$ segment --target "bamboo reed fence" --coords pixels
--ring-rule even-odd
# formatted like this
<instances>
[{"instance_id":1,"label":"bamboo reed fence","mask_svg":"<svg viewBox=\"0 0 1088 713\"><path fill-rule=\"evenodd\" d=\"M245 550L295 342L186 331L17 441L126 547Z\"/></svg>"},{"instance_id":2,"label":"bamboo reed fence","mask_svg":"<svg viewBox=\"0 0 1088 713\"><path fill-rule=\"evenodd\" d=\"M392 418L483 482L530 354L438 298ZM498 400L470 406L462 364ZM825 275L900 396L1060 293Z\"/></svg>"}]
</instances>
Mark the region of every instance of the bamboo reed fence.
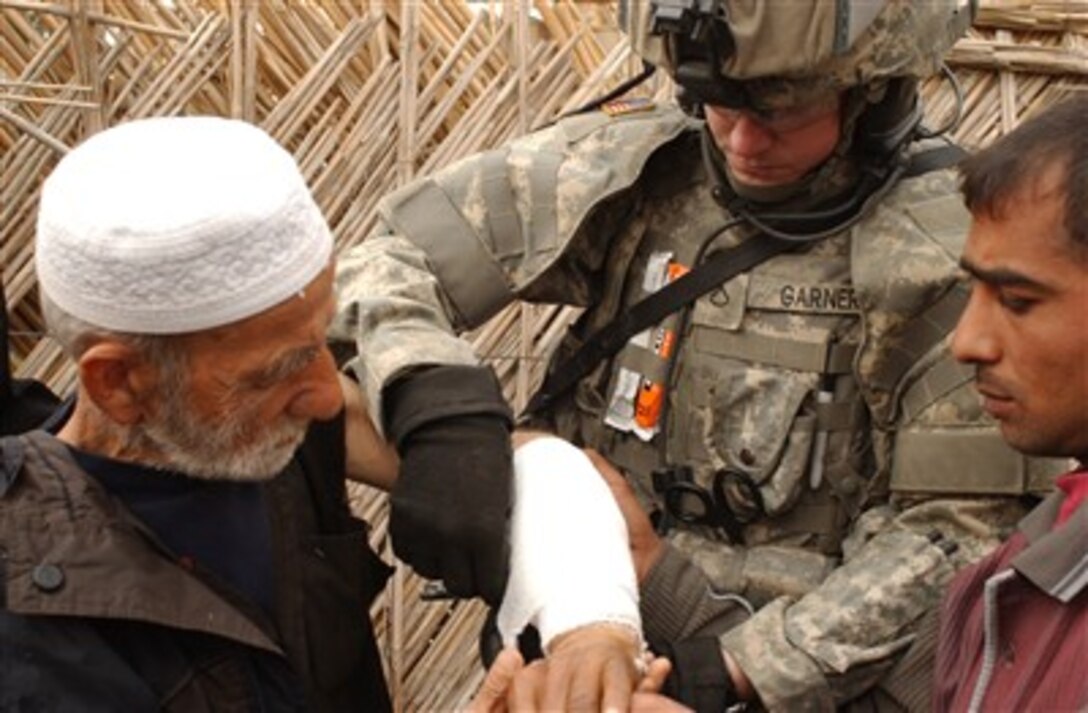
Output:
<instances>
[{"instance_id":1,"label":"bamboo reed fence","mask_svg":"<svg viewBox=\"0 0 1088 713\"><path fill-rule=\"evenodd\" d=\"M615 7L604 2L506 0L476 4L475 12L462 0L56 0L0 0L0 253L12 327L12 359L18 374L36 376L63 393L73 386L75 371L42 330L32 263L34 221L41 182L64 153L92 133L116 123L152 115L211 114L241 118L261 125L294 153L332 227L339 250L362 241L374 224L377 198L416 176L545 124L636 73L641 66L616 29ZM970 148L984 145L1065 93L1088 89L1088 1L983 0L975 27L948 55L963 84L963 117L952 135ZM484 612L478 602L422 602L420 579L401 568L371 612L384 645L385 662L398 711L452 711L463 705L482 680L475 643ZM477 349L496 369L512 402L523 405L573 312L564 308L513 305L471 336ZM390 558L384 495L355 487L353 505L372 525L372 541ZM935 79L924 87L931 124L938 125L954 114L954 92ZM657 76L637 91L663 99L672 91L668 81Z\"/></svg>"}]
</instances>

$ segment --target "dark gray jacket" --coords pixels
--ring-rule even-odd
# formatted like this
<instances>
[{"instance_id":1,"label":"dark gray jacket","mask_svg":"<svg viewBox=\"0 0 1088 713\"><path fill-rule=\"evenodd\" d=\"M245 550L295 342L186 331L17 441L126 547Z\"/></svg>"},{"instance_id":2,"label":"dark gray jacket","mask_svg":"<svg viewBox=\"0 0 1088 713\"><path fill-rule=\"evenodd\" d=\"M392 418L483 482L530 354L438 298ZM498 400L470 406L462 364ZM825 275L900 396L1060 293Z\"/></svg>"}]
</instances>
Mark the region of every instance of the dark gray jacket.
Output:
<instances>
[{"instance_id":1,"label":"dark gray jacket","mask_svg":"<svg viewBox=\"0 0 1088 713\"><path fill-rule=\"evenodd\" d=\"M0 441L0 710L7 712L82 711L382 711L390 708L367 606L383 585L389 570L368 547L365 524L349 515L343 482L343 423L339 420L314 426L287 469L267 485L276 580L275 622L208 574L184 568L124 506L77 466L64 444L40 430Z\"/></svg>"}]
</instances>

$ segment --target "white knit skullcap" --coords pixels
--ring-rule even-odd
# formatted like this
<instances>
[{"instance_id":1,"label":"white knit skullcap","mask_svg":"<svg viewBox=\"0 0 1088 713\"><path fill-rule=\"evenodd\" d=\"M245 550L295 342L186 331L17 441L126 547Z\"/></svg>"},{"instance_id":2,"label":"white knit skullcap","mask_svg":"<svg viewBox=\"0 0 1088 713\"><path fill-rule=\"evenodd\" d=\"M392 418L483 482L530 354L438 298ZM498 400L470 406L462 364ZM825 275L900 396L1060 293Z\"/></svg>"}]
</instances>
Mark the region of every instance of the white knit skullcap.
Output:
<instances>
[{"instance_id":1,"label":"white knit skullcap","mask_svg":"<svg viewBox=\"0 0 1088 713\"><path fill-rule=\"evenodd\" d=\"M93 325L121 332L144 334L176 334L212 328L250 317L300 292L330 263L332 236L292 156L260 129L245 122L212 117L175 117L134 121L102 131L73 150L60 162L43 186L37 226L36 267L41 289L59 308Z\"/></svg>"}]
</instances>

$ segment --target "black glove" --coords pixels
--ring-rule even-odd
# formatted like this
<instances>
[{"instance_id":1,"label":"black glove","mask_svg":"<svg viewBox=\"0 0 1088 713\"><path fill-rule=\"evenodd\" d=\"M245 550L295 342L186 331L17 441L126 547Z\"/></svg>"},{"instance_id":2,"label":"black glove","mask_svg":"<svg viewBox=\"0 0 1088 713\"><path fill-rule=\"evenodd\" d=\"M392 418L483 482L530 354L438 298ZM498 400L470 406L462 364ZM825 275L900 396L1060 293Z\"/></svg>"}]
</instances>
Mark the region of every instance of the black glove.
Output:
<instances>
[{"instance_id":1,"label":"black glove","mask_svg":"<svg viewBox=\"0 0 1088 713\"><path fill-rule=\"evenodd\" d=\"M669 658L673 665L663 690L666 695L692 708L698 713L719 713L741 702L731 678L726 668L718 638L714 636L704 636L679 641L665 647L661 653Z\"/></svg>"},{"instance_id":2,"label":"black glove","mask_svg":"<svg viewBox=\"0 0 1088 713\"><path fill-rule=\"evenodd\" d=\"M512 492L511 413L493 373L487 367L433 366L413 372L389 385L383 394L385 431L396 446L401 459L399 476L391 494L390 530L395 553L424 577L442 579L449 593L463 597L480 596L492 606L502 601L509 565L508 525Z\"/></svg>"}]
</instances>

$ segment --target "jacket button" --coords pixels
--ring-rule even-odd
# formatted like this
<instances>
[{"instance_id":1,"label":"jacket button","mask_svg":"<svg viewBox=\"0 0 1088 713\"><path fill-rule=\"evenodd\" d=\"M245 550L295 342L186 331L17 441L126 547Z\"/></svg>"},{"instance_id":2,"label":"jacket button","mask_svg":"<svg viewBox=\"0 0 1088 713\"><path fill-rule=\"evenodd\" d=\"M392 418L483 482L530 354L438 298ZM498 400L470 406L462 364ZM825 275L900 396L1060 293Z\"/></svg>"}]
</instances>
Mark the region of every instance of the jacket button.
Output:
<instances>
[{"instance_id":1,"label":"jacket button","mask_svg":"<svg viewBox=\"0 0 1088 713\"><path fill-rule=\"evenodd\" d=\"M52 564L39 564L33 570L31 575L34 585L42 591L47 593L57 591L63 586L65 577L62 570L59 566Z\"/></svg>"}]
</instances>

